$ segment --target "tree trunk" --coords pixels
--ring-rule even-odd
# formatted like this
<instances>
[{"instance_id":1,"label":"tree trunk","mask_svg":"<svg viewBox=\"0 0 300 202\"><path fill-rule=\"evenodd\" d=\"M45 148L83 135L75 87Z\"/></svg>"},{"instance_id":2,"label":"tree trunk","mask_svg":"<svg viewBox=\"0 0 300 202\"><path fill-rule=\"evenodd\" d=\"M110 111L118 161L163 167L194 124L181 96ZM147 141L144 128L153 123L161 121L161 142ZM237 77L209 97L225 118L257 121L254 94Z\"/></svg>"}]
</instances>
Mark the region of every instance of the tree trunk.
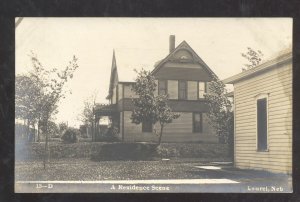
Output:
<instances>
[{"instance_id":1,"label":"tree trunk","mask_svg":"<svg viewBox=\"0 0 300 202\"><path fill-rule=\"evenodd\" d=\"M40 119L38 120L37 133L37 141L40 142L40 132L39 129L40 131L39 125L40 127Z\"/></svg>"},{"instance_id":2,"label":"tree trunk","mask_svg":"<svg viewBox=\"0 0 300 202\"><path fill-rule=\"evenodd\" d=\"M34 131L33 142L37 141L36 140L35 136L36 138L36 131L35 122L33 125Z\"/></svg>"},{"instance_id":3,"label":"tree trunk","mask_svg":"<svg viewBox=\"0 0 300 202\"><path fill-rule=\"evenodd\" d=\"M161 125L160 134L159 136L158 147L161 143L162 135L163 131L163 127L165 126Z\"/></svg>"},{"instance_id":4,"label":"tree trunk","mask_svg":"<svg viewBox=\"0 0 300 202\"><path fill-rule=\"evenodd\" d=\"M27 138L27 142L29 142L30 138L30 122L28 118L27 121L27 136L26 134Z\"/></svg>"},{"instance_id":5,"label":"tree trunk","mask_svg":"<svg viewBox=\"0 0 300 202\"><path fill-rule=\"evenodd\" d=\"M46 169L46 164L49 160L49 152L48 137L48 115L47 118L45 122L45 132L46 130L45 137L45 144L44 159L44 169Z\"/></svg>"}]
</instances>

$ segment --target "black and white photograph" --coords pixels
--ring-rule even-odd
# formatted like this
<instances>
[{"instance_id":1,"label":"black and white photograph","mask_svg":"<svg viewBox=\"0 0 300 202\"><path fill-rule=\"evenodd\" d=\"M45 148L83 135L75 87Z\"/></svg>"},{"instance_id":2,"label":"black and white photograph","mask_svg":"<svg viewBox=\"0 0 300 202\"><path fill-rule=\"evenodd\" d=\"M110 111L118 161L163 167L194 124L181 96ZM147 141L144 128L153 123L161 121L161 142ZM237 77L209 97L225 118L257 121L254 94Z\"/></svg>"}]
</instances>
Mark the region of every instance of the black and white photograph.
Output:
<instances>
[{"instance_id":1,"label":"black and white photograph","mask_svg":"<svg viewBox=\"0 0 300 202\"><path fill-rule=\"evenodd\" d=\"M274 18L220 18L98 17L15 17L15 188L15 193L292 193L293 95L293 46L293 19L280 17Z\"/></svg>"}]
</instances>

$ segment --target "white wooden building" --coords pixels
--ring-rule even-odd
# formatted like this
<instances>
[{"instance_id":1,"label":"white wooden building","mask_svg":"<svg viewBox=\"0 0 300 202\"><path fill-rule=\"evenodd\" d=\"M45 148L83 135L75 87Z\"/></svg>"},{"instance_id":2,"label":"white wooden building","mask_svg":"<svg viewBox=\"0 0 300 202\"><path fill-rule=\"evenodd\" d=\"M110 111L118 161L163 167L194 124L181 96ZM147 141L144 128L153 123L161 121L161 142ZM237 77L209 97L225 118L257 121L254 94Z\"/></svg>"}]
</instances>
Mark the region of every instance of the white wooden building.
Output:
<instances>
[{"instance_id":1,"label":"white wooden building","mask_svg":"<svg viewBox=\"0 0 300 202\"><path fill-rule=\"evenodd\" d=\"M290 48L281 52L277 56L258 66L240 73L224 80L225 84L233 84L234 88L234 102L235 124L234 151L234 160L235 166L239 168L250 169L264 170L277 173L283 173L292 174L292 80L292 52Z\"/></svg>"}]
</instances>

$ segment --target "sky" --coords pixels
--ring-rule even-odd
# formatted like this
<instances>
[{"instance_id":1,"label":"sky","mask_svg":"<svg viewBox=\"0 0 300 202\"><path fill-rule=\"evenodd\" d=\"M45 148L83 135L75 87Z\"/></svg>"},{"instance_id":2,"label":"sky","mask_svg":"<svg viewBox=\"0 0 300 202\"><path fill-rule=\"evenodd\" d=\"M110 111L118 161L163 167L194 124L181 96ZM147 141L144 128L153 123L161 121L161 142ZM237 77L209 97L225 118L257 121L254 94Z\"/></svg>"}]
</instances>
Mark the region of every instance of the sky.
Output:
<instances>
[{"instance_id":1,"label":"sky","mask_svg":"<svg viewBox=\"0 0 300 202\"><path fill-rule=\"evenodd\" d=\"M77 127L81 124L78 118L83 109L83 102L96 93L96 103L109 103L105 98L108 92L113 50L115 50L116 60L120 81L132 81L136 75L133 69L141 69L152 70L156 62L166 57L169 52L169 35L175 35L177 47L184 39L214 72L222 79L240 73L247 60L240 55L247 51L247 47L262 51L266 60L292 44L292 18L286 18L25 18L16 29L15 38L16 75L26 73L32 69L31 61L28 55L32 50L37 55L44 67L50 69L54 68L63 69L75 54L78 59L79 67L74 74L73 79L68 82L66 89L72 92L67 94L65 99L61 100L59 104L58 113L55 117L57 122L68 122L69 126Z\"/></svg>"}]
</instances>

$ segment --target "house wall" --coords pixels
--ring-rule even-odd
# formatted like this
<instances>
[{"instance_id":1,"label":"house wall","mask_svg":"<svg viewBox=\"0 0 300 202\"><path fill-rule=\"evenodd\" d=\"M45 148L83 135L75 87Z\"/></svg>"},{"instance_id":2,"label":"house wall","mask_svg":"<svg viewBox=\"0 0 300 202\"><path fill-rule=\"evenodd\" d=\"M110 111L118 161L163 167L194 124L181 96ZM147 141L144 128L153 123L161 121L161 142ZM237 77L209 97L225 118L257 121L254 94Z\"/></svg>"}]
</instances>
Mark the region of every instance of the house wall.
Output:
<instances>
[{"instance_id":1,"label":"house wall","mask_svg":"<svg viewBox=\"0 0 300 202\"><path fill-rule=\"evenodd\" d=\"M192 113L188 112L181 112L178 119L173 120L173 122L167 125L164 130L162 140L164 142L193 142L197 141L208 142L217 142L218 140L209 124L208 125L208 120L204 112L203 115L203 133L193 133L193 127L192 123L193 119ZM153 133L148 133L142 132L142 128L141 124L138 125L131 123L130 117L131 115L131 111L124 111L124 141L128 142L137 141L158 141L158 136L160 129L159 123L154 126Z\"/></svg>"},{"instance_id":2,"label":"house wall","mask_svg":"<svg viewBox=\"0 0 300 202\"><path fill-rule=\"evenodd\" d=\"M117 88L116 86L113 90L113 94L111 100L112 98L112 104L116 104L117 102Z\"/></svg>"},{"instance_id":3,"label":"house wall","mask_svg":"<svg viewBox=\"0 0 300 202\"><path fill-rule=\"evenodd\" d=\"M132 84L124 84L124 98L136 98L138 97L132 89Z\"/></svg>"},{"instance_id":4,"label":"house wall","mask_svg":"<svg viewBox=\"0 0 300 202\"><path fill-rule=\"evenodd\" d=\"M120 119L119 132L119 138L122 139L123 131L123 112L120 112Z\"/></svg>"},{"instance_id":5,"label":"house wall","mask_svg":"<svg viewBox=\"0 0 300 202\"><path fill-rule=\"evenodd\" d=\"M292 68L291 61L277 68L237 83L234 84L235 112L235 166L241 168L266 170L274 172L292 173ZM268 127L268 145L269 151L265 152L258 152L256 138L257 138L256 123L256 96L261 94L268 94Z\"/></svg>"},{"instance_id":6,"label":"house wall","mask_svg":"<svg viewBox=\"0 0 300 202\"><path fill-rule=\"evenodd\" d=\"M122 98L135 98L139 97L132 91L132 84L119 84L118 95L118 100L121 100ZM187 81L187 99L190 100L197 100L198 98L198 81ZM168 82L167 86L169 97L169 99L178 99L178 80L167 80ZM158 80L155 80L155 81L157 85L154 95L158 95ZM124 88L124 97L122 95L122 88ZM209 85L209 82L207 82L207 85Z\"/></svg>"},{"instance_id":7,"label":"house wall","mask_svg":"<svg viewBox=\"0 0 300 202\"><path fill-rule=\"evenodd\" d=\"M123 84L118 84L118 101L122 99L123 97Z\"/></svg>"}]
</instances>

